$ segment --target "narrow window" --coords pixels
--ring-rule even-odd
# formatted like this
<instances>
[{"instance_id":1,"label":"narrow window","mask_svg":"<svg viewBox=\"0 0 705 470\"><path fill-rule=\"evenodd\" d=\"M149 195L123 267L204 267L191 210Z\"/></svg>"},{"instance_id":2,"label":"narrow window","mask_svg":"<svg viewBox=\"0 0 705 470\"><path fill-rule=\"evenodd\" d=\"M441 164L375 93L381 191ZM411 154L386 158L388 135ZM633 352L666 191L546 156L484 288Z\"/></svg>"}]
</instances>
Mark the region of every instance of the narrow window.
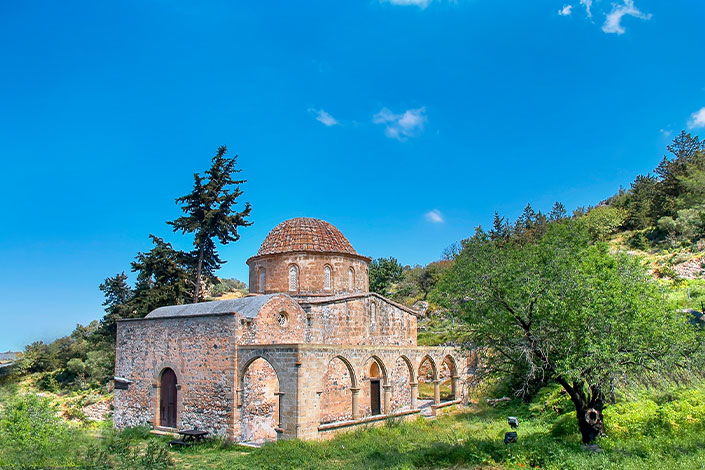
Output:
<instances>
[{"instance_id":1,"label":"narrow window","mask_svg":"<svg viewBox=\"0 0 705 470\"><path fill-rule=\"evenodd\" d=\"M331 269L327 264L324 268L324 290L330 290L331 288Z\"/></svg>"},{"instance_id":2,"label":"narrow window","mask_svg":"<svg viewBox=\"0 0 705 470\"><path fill-rule=\"evenodd\" d=\"M289 267L289 289L290 291L294 291L298 290L298 270L297 266L293 265Z\"/></svg>"},{"instance_id":3,"label":"narrow window","mask_svg":"<svg viewBox=\"0 0 705 470\"><path fill-rule=\"evenodd\" d=\"M376 327L376 304L372 301L370 307L370 315L371 321L370 319L372 330L374 331Z\"/></svg>"},{"instance_id":4,"label":"narrow window","mask_svg":"<svg viewBox=\"0 0 705 470\"><path fill-rule=\"evenodd\" d=\"M350 268L348 272L349 290L352 291L354 290L354 272L353 268Z\"/></svg>"},{"instance_id":5,"label":"narrow window","mask_svg":"<svg viewBox=\"0 0 705 470\"><path fill-rule=\"evenodd\" d=\"M266 278L265 269L261 268L259 272L258 291L260 293L265 293L265 284Z\"/></svg>"}]
</instances>

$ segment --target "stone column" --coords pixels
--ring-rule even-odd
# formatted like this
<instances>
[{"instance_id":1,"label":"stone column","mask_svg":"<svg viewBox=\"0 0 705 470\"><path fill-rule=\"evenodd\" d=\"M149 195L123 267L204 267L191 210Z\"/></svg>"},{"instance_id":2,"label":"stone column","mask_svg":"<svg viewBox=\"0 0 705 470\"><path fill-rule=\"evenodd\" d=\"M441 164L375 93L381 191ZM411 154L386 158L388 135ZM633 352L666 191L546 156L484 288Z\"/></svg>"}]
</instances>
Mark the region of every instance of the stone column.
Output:
<instances>
[{"instance_id":1,"label":"stone column","mask_svg":"<svg viewBox=\"0 0 705 470\"><path fill-rule=\"evenodd\" d=\"M411 392L411 401L410 408L413 410L417 409L418 405L417 406L418 392L418 383L416 382L412 382L411 384L410 382Z\"/></svg>"},{"instance_id":2,"label":"stone column","mask_svg":"<svg viewBox=\"0 0 705 470\"><path fill-rule=\"evenodd\" d=\"M434 404L438 405L441 401L440 400L440 380L436 379L437 380L433 380L434 388Z\"/></svg>"},{"instance_id":3,"label":"stone column","mask_svg":"<svg viewBox=\"0 0 705 470\"><path fill-rule=\"evenodd\" d=\"M391 390L392 386L390 385L383 385L384 393L384 406L383 413L386 414L390 414L391 412L391 394L392 394Z\"/></svg>"},{"instance_id":4,"label":"stone column","mask_svg":"<svg viewBox=\"0 0 705 470\"><path fill-rule=\"evenodd\" d=\"M351 388L352 396L352 419L355 420L359 419L359 396L360 388Z\"/></svg>"},{"instance_id":5,"label":"stone column","mask_svg":"<svg viewBox=\"0 0 705 470\"><path fill-rule=\"evenodd\" d=\"M454 400L456 400L460 398L458 394L458 384L459 376L454 374L451 378L451 387L452 391L451 392Z\"/></svg>"}]
</instances>

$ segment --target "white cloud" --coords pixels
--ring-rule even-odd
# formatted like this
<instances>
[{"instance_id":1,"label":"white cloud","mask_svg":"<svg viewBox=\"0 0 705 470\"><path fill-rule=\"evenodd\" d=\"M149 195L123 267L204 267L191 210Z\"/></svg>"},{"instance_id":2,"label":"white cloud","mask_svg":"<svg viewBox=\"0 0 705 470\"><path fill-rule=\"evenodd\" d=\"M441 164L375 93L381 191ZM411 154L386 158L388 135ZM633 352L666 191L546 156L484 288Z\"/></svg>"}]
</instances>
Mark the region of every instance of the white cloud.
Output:
<instances>
[{"instance_id":1,"label":"white cloud","mask_svg":"<svg viewBox=\"0 0 705 470\"><path fill-rule=\"evenodd\" d=\"M444 219L441 213L438 209L433 209L425 214L425 218L430 222L433 223L443 223Z\"/></svg>"},{"instance_id":2,"label":"white cloud","mask_svg":"<svg viewBox=\"0 0 705 470\"><path fill-rule=\"evenodd\" d=\"M379 0L381 1L390 3L394 5L410 6L417 6L424 9L430 4L432 0Z\"/></svg>"},{"instance_id":3,"label":"white cloud","mask_svg":"<svg viewBox=\"0 0 705 470\"><path fill-rule=\"evenodd\" d=\"M338 120L337 120L331 115L327 112L323 110L309 109L309 112L315 113L317 120L323 124L328 127L334 126L340 124Z\"/></svg>"},{"instance_id":4,"label":"white cloud","mask_svg":"<svg viewBox=\"0 0 705 470\"><path fill-rule=\"evenodd\" d=\"M691 118L688 123L688 128L692 129L705 127L705 106L699 110L695 112L691 115Z\"/></svg>"},{"instance_id":5,"label":"white cloud","mask_svg":"<svg viewBox=\"0 0 705 470\"><path fill-rule=\"evenodd\" d=\"M427 119L425 112L425 107L407 110L402 114L394 114L392 111L385 107L372 117L375 124L385 124L385 136L404 142L407 138L417 136L422 133Z\"/></svg>"},{"instance_id":6,"label":"white cloud","mask_svg":"<svg viewBox=\"0 0 705 470\"><path fill-rule=\"evenodd\" d=\"M660 133L666 137L670 137L672 133L672 131L667 129L660 129Z\"/></svg>"},{"instance_id":7,"label":"white cloud","mask_svg":"<svg viewBox=\"0 0 705 470\"><path fill-rule=\"evenodd\" d=\"M623 0L623 4L614 4L611 12L607 14L605 22L602 29L605 33L611 33L622 34L626 31L621 24L622 18L625 16L632 16L640 19L647 20L651 19L652 14L645 14L636 7L633 0Z\"/></svg>"},{"instance_id":8,"label":"white cloud","mask_svg":"<svg viewBox=\"0 0 705 470\"><path fill-rule=\"evenodd\" d=\"M572 5L564 5L563 8L558 11L558 14L561 16L570 16L572 12Z\"/></svg>"},{"instance_id":9,"label":"white cloud","mask_svg":"<svg viewBox=\"0 0 705 470\"><path fill-rule=\"evenodd\" d=\"M593 1L594 0L580 0L580 4L584 6L586 10L586 14L588 18L592 18L592 14L591 9Z\"/></svg>"}]
</instances>

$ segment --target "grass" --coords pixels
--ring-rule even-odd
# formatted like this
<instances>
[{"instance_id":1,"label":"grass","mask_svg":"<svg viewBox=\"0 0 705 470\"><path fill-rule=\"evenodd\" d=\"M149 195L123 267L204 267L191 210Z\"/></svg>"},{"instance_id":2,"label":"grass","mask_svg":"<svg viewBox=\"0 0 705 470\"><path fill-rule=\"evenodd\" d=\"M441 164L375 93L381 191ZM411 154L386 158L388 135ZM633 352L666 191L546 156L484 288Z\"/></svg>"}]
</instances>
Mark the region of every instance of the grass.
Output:
<instances>
[{"instance_id":1,"label":"grass","mask_svg":"<svg viewBox=\"0 0 705 470\"><path fill-rule=\"evenodd\" d=\"M705 388L675 390L656 394L647 391L639 398L607 409L608 436L599 440L600 452L596 453L583 448L570 403L557 387L546 389L530 406L515 402L495 408L480 406L462 414L442 417L431 421L421 419L347 433L325 442L283 441L266 445L255 450L215 443L171 452L177 468L232 469L260 468L269 469L414 469L418 468L471 469L647 469L662 468L705 469ZM504 433L509 430L505 420L509 414L520 418L519 443L507 446L503 442Z\"/></svg>"}]
</instances>

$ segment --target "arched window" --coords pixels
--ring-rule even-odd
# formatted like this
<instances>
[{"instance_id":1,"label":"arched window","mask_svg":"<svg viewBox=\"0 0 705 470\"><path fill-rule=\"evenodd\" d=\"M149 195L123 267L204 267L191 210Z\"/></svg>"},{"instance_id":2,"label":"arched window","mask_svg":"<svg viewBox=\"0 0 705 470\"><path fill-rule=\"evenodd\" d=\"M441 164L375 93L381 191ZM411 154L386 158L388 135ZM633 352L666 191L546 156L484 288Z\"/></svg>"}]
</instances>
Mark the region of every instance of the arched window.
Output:
<instances>
[{"instance_id":1,"label":"arched window","mask_svg":"<svg viewBox=\"0 0 705 470\"><path fill-rule=\"evenodd\" d=\"M353 268L349 268L348 273L348 278L349 290L352 291L354 290L354 270Z\"/></svg>"},{"instance_id":2,"label":"arched window","mask_svg":"<svg viewBox=\"0 0 705 470\"><path fill-rule=\"evenodd\" d=\"M331 267L326 265L324 268L324 290L330 290L331 288Z\"/></svg>"},{"instance_id":3,"label":"arched window","mask_svg":"<svg viewBox=\"0 0 705 470\"><path fill-rule=\"evenodd\" d=\"M264 268L260 268L259 274L258 287L258 292L261 293L265 293L265 287L266 275L265 270Z\"/></svg>"},{"instance_id":4,"label":"arched window","mask_svg":"<svg viewBox=\"0 0 705 470\"><path fill-rule=\"evenodd\" d=\"M289 290L292 291L297 291L298 289L298 270L297 266L293 265L289 267Z\"/></svg>"}]
</instances>

